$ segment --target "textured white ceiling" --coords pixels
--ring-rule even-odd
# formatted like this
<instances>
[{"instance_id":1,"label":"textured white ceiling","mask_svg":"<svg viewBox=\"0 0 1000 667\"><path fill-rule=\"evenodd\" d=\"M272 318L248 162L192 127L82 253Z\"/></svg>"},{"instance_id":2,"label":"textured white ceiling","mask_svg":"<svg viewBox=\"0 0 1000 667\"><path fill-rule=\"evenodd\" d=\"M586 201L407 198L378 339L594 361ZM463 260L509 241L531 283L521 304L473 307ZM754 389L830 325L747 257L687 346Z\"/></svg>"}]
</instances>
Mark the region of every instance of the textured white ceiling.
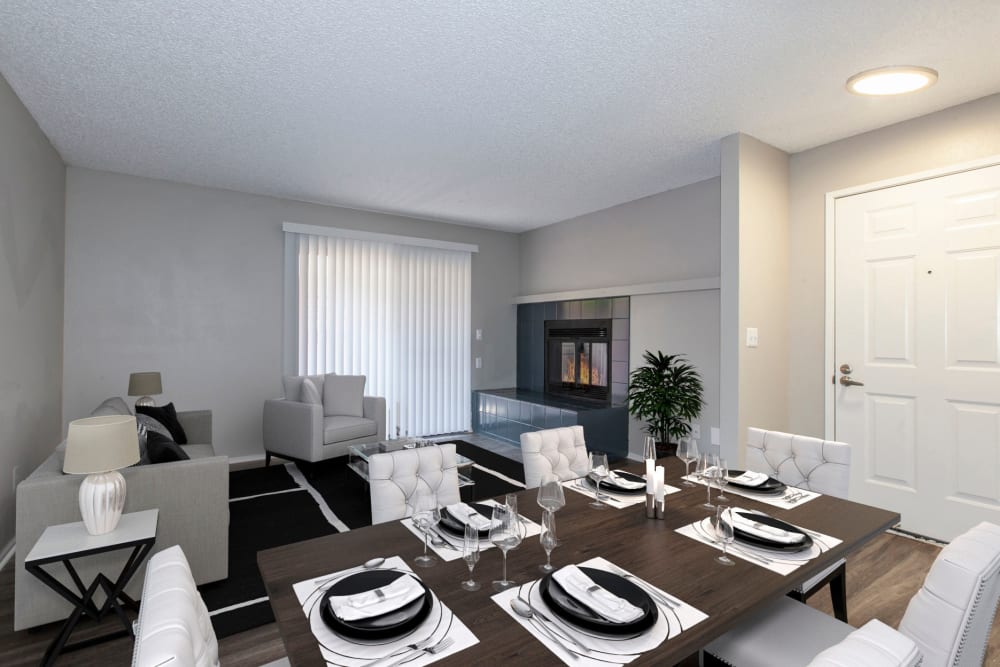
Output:
<instances>
[{"instance_id":1,"label":"textured white ceiling","mask_svg":"<svg viewBox=\"0 0 1000 667\"><path fill-rule=\"evenodd\" d=\"M1000 91L997 40L1000 33L1000 3L995 0L788 0L727 1L487 0L282 0L86 0L3 0L0 4L0 69L68 164L238 190L513 230L534 228L713 176L719 173L718 139L741 130L792 153ZM860 70L888 64L915 64L936 67L942 76L936 86L918 95L892 99L864 99L844 92L845 78Z\"/></svg>"}]
</instances>

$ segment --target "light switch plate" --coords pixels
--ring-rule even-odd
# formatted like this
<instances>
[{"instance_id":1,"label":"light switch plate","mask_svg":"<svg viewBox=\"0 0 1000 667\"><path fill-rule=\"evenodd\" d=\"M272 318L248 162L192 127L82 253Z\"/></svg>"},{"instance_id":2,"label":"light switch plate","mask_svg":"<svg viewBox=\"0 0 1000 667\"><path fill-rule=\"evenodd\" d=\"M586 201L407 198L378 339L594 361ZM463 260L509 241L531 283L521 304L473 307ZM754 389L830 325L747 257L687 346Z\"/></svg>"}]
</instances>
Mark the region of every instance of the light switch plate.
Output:
<instances>
[{"instance_id":1,"label":"light switch plate","mask_svg":"<svg viewBox=\"0 0 1000 667\"><path fill-rule=\"evenodd\" d=\"M482 367L482 358L480 357L476 357L475 360L475 368L477 369L481 369Z\"/></svg>"},{"instance_id":2,"label":"light switch plate","mask_svg":"<svg viewBox=\"0 0 1000 667\"><path fill-rule=\"evenodd\" d=\"M710 432L711 440L711 444L716 446L720 444L720 430L716 427L712 427Z\"/></svg>"},{"instance_id":3,"label":"light switch plate","mask_svg":"<svg viewBox=\"0 0 1000 667\"><path fill-rule=\"evenodd\" d=\"M482 329L478 328L475 331L475 340L480 341L482 340Z\"/></svg>"},{"instance_id":4,"label":"light switch plate","mask_svg":"<svg viewBox=\"0 0 1000 667\"><path fill-rule=\"evenodd\" d=\"M746 346L749 347L754 348L758 346L759 339L758 334L758 329L753 327L748 327L746 331Z\"/></svg>"}]
</instances>

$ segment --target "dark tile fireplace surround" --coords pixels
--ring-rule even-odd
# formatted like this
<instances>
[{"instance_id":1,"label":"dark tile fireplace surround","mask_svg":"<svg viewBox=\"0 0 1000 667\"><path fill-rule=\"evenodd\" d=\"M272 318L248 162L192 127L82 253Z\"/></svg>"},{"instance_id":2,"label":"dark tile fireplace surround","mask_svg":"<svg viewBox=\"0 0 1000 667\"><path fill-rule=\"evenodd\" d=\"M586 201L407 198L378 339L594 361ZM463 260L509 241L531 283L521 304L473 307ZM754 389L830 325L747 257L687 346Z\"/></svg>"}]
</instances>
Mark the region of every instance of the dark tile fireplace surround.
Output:
<instances>
[{"instance_id":1,"label":"dark tile fireplace surround","mask_svg":"<svg viewBox=\"0 0 1000 667\"><path fill-rule=\"evenodd\" d=\"M517 387L475 391L473 397L473 427L475 431L519 446L521 432L579 424L584 426L588 447L625 457L628 451L628 420L625 401L628 378L629 344L629 297L619 297L519 305L517 315ZM546 338L546 322L550 333Z\"/></svg>"}]
</instances>

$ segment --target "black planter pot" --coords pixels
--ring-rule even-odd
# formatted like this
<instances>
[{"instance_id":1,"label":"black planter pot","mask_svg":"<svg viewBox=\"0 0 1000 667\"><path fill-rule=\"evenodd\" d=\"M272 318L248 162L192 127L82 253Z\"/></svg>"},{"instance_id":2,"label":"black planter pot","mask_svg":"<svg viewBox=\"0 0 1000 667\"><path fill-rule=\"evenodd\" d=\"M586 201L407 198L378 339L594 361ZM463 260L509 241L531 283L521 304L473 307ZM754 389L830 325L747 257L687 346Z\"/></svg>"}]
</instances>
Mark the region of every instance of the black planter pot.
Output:
<instances>
[{"instance_id":1,"label":"black planter pot","mask_svg":"<svg viewBox=\"0 0 1000 667\"><path fill-rule=\"evenodd\" d=\"M677 443L670 443L656 442L656 448L657 458L661 458L673 456L676 456L677 448Z\"/></svg>"}]
</instances>

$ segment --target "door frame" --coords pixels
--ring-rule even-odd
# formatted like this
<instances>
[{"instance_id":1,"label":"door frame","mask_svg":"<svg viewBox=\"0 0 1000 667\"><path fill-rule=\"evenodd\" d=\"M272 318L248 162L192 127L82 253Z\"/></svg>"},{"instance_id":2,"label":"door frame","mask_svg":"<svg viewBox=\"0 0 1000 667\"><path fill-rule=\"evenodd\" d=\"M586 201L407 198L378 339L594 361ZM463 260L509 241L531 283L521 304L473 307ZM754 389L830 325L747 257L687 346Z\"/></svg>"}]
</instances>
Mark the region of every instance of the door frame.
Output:
<instances>
[{"instance_id":1,"label":"door frame","mask_svg":"<svg viewBox=\"0 0 1000 667\"><path fill-rule=\"evenodd\" d=\"M827 192L825 196L825 299L824 369L821 379L824 385L824 437L828 440L836 440L836 386L832 379L834 375L833 370L836 366L835 351L836 322L835 317L835 282L836 278L835 263L835 225L836 201L841 198L985 168L1000 165L1000 154L962 163L941 167Z\"/></svg>"}]
</instances>

